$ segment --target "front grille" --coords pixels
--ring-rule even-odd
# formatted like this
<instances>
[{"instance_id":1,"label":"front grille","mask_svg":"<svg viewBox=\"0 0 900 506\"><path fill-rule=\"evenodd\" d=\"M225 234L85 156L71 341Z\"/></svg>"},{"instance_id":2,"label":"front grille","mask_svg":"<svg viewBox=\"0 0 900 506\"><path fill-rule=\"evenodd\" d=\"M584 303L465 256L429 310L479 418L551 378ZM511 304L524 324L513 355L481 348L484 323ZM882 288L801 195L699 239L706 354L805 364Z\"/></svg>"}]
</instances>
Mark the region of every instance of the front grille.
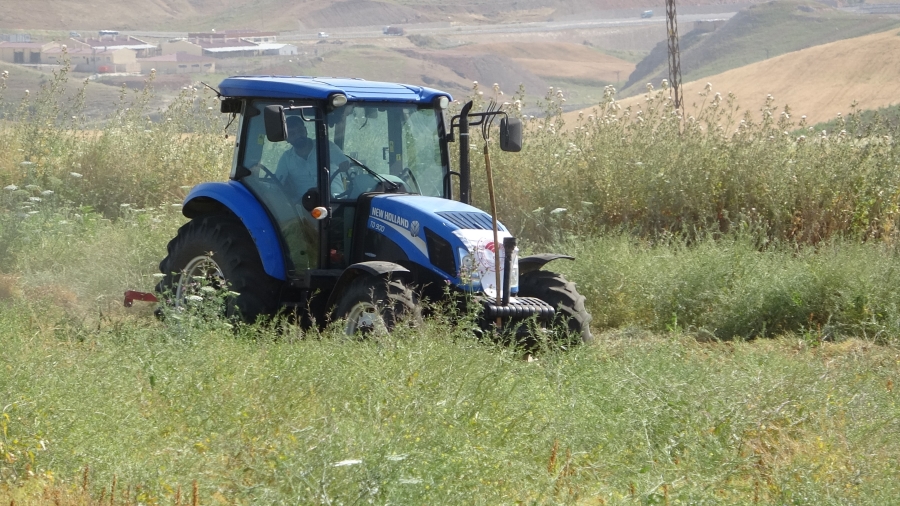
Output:
<instances>
[{"instance_id":1,"label":"front grille","mask_svg":"<svg viewBox=\"0 0 900 506\"><path fill-rule=\"evenodd\" d=\"M478 212L444 211L435 213L439 216L462 229L487 230L492 230L492 220L490 214ZM506 228L498 223L499 230L506 231Z\"/></svg>"},{"instance_id":2,"label":"front grille","mask_svg":"<svg viewBox=\"0 0 900 506\"><path fill-rule=\"evenodd\" d=\"M457 271L456 262L453 250L449 242L426 227L425 232L427 249L430 261L436 267L451 275L456 275Z\"/></svg>"}]
</instances>

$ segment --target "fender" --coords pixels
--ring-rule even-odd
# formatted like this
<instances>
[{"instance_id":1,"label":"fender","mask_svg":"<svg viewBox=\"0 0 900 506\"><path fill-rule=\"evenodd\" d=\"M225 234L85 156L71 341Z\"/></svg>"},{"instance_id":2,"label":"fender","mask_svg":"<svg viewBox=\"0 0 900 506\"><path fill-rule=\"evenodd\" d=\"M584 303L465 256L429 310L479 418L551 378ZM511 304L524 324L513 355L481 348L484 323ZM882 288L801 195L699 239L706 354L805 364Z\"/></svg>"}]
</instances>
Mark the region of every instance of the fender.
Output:
<instances>
[{"instance_id":1,"label":"fender","mask_svg":"<svg viewBox=\"0 0 900 506\"><path fill-rule=\"evenodd\" d=\"M236 181L231 180L227 182L218 182L202 183L192 188L183 203L182 213L187 217L191 218L219 210L223 207L228 209L241 220L253 239L258 251L265 271L268 275L280 280L287 280L284 260L278 234L267 213L255 196L242 184Z\"/></svg>"},{"instance_id":2,"label":"fender","mask_svg":"<svg viewBox=\"0 0 900 506\"><path fill-rule=\"evenodd\" d=\"M368 261L349 265L342 273L329 296L326 308L331 308L335 306L338 298L341 296L344 290L352 281L361 276L366 275L377 277L382 277L394 274L411 273L408 269L396 263L384 261Z\"/></svg>"},{"instance_id":3,"label":"fender","mask_svg":"<svg viewBox=\"0 0 900 506\"><path fill-rule=\"evenodd\" d=\"M551 261L559 259L575 260L575 257L559 254L544 253L544 254L533 255L526 257L520 258L518 262L520 275L533 271L540 270L543 266Z\"/></svg>"}]
</instances>

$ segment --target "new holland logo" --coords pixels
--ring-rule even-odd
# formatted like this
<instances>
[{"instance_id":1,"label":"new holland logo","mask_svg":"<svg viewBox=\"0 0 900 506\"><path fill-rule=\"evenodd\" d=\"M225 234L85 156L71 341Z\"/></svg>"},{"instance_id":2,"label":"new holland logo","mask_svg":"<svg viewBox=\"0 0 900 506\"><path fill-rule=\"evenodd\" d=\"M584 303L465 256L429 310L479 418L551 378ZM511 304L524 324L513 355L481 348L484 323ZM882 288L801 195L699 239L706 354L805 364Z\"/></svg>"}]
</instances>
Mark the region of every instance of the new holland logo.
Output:
<instances>
[{"instance_id":1,"label":"new holland logo","mask_svg":"<svg viewBox=\"0 0 900 506\"><path fill-rule=\"evenodd\" d=\"M414 237L418 236L420 229L420 224L417 220L413 220L415 221L412 221L409 228L409 232L412 237Z\"/></svg>"}]
</instances>

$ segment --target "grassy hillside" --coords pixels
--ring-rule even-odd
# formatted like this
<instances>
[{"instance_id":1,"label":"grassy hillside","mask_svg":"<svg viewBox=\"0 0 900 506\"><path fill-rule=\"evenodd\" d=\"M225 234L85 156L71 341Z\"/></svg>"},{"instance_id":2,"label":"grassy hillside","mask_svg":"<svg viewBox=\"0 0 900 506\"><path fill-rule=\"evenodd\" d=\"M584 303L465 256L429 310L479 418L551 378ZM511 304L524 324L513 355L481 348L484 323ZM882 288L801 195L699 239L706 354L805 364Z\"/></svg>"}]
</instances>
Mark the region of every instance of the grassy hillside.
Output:
<instances>
[{"instance_id":1,"label":"grassy hillside","mask_svg":"<svg viewBox=\"0 0 900 506\"><path fill-rule=\"evenodd\" d=\"M853 14L837 10L810 0L782 0L755 5L739 12L722 27L711 33L691 32L689 26L680 26L681 36L680 41L682 78L684 82L700 79L787 53L830 42L880 32L900 24L895 18ZM644 61L640 62L620 92L621 97L643 92L645 84L651 82L657 87L662 79L668 78L668 48L666 42L661 42Z\"/></svg>"},{"instance_id":2,"label":"grassy hillside","mask_svg":"<svg viewBox=\"0 0 900 506\"><path fill-rule=\"evenodd\" d=\"M843 123L855 103L855 111L873 110L898 104L900 95L900 30L894 29L880 33L826 44L790 53L696 81L685 83L683 89L687 116L697 116L703 104L708 104L716 92L724 98L733 95L738 103L743 106L738 115L749 112L754 120L759 119L770 95L774 100L768 107L780 110L787 106L793 119L804 118L807 125L834 120L840 113L844 118L837 122ZM644 108L645 94L619 100L619 107ZM580 116L589 116L596 107L566 113L565 118L570 126L575 124ZM705 90L709 84L712 90L711 94Z\"/></svg>"},{"instance_id":3,"label":"grassy hillside","mask_svg":"<svg viewBox=\"0 0 900 506\"><path fill-rule=\"evenodd\" d=\"M62 84L57 96L64 109L72 107L75 101L81 100L80 96L83 89L84 108L80 110L88 120L92 121L108 117L115 108L121 93L121 83L111 86L106 85L95 82L67 82ZM38 93L42 86L48 86L53 80L52 74L31 69L23 66L7 64L0 64L0 71L7 71L7 76L0 84L1 88L0 93L4 100L0 101L0 118L13 119L20 101L28 95L32 95Z\"/></svg>"}]
</instances>

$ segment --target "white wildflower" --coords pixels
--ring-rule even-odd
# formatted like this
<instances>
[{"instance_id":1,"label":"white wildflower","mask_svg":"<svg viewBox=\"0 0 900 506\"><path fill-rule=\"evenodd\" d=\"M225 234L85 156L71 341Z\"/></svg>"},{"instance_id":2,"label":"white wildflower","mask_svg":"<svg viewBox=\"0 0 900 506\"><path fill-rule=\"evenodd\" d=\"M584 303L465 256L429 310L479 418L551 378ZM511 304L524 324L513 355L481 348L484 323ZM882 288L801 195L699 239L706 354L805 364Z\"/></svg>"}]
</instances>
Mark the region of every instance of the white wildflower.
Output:
<instances>
[{"instance_id":1,"label":"white wildflower","mask_svg":"<svg viewBox=\"0 0 900 506\"><path fill-rule=\"evenodd\" d=\"M565 208L556 208L551 211L550 212L551 215L559 215L563 214L567 212L567 209Z\"/></svg>"},{"instance_id":2,"label":"white wildflower","mask_svg":"<svg viewBox=\"0 0 900 506\"><path fill-rule=\"evenodd\" d=\"M189 295L185 297L186 300L194 302L199 302L203 300L203 297L196 295Z\"/></svg>"},{"instance_id":3,"label":"white wildflower","mask_svg":"<svg viewBox=\"0 0 900 506\"><path fill-rule=\"evenodd\" d=\"M18 190L18 186L12 184L5 187L4 188L4 189L10 191L14 191Z\"/></svg>"},{"instance_id":4,"label":"white wildflower","mask_svg":"<svg viewBox=\"0 0 900 506\"><path fill-rule=\"evenodd\" d=\"M36 202L40 202L43 200L39 197L29 197L29 201Z\"/></svg>"},{"instance_id":5,"label":"white wildflower","mask_svg":"<svg viewBox=\"0 0 900 506\"><path fill-rule=\"evenodd\" d=\"M75 172L70 172L70 176L71 176L75 178L82 178L83 176L82 174Z\"/></svg>"},{"instance_id":6,"label":"white wildflower","mask_svg":"<svg viewBox=\"0 0 900 506\"><path fill-rule=\"evenodd\" d=\"M345 460L332 464L333 467L341 467L354 465L361 464L363 460L353 459L347 459L349 460Z\"/></svg>"}]
</instances>

